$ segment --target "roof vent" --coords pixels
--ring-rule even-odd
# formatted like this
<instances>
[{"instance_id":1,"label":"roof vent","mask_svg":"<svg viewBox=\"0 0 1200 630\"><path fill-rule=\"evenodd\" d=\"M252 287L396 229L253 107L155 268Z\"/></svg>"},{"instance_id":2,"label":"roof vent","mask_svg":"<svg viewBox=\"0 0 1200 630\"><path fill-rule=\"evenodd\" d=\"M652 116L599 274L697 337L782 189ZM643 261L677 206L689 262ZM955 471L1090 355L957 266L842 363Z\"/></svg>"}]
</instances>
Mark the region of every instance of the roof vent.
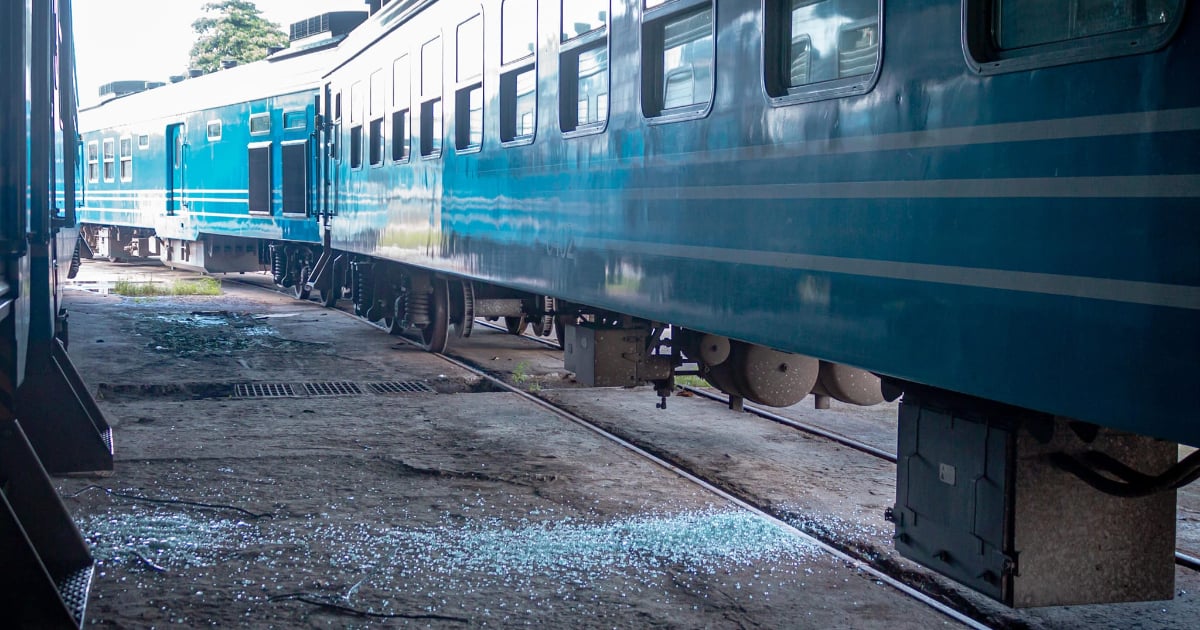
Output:
<instances>
[{"instance_id":1,"label":"roof vent","mask_svg":"<svg viewBox=\"0 0 1200 630\"><path fill-rule=\"evenodd\" d=\"M221 69L230 69L235 67L238 65L238 61L235 59L224 59L221 63Z\"/></svg>"},{"instance_id":2,"label":"roof vent","mask_svg":"<svg viewBox=\"0 0 1200 630\"><path fill-rule=\"evenodd\" d=\"M197 78L203 75L204 73L203 69L197 68L192 68L188 70L188 78Z\"/></svg>"},{"instance_id":3,"label":"roof vent","mask_svg":"<svg viewBox=\"0 0 1200 630\"><path fill-rule=\"evenodd\" d=\"M165 82L126 80L124 81L115 81L102 85L99 89L99 96L103 99L108 99L121 97L141 92L165 85Z\"/></svg>"},{"instance_id":4,"label":"roof vent","mask_svg":"<svg viewBox=\"0 0 1200 630\"><path fill-rule=\"evenodd\" d=\"M299 40L328 33L328 37L337 37L348 33L367 19L368 13L360 11L344 11L342 12L331 12L293 23L290 27L290 35L289 40L293 42Z\"/></svg>"}]
</instances>

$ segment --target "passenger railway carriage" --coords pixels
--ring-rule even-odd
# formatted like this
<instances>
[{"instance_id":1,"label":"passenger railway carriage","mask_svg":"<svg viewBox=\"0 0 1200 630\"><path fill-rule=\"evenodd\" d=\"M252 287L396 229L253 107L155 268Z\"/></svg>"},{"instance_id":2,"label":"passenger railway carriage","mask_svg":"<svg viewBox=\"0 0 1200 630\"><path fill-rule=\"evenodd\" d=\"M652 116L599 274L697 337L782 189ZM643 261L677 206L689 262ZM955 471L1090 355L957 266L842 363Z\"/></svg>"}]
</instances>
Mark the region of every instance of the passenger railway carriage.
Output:
<instances>
[{"instance_id":1,"label":"passenger railway carriage","mask_svg":"<svg viewBox=\"0 0 1200 630\"><path fill-rule=\"evenodd\" d=\"M48 475L112 471L112 434L66 353L66 314L60 300L61 283L74 273L71 257L78 238L75 211L76 106L70 0L26 0L0 3L0 297L0 607L6 627L35 628L82 627L95 562L84 539L73 522Z\"/></svg>"},{"instance_id":2,"label":"passenger railway carriage","mask_svg":"<svg viewBox=\"0 0 1200 630\"><path fill-rule=\"evenodd\" d=\"M1013 605L1171 596L1174 487L1197 473L1195 457L1177 465L1173 442L1200 445L1200 421L1187 403L1200 375L1200 217L1200 85L1192 79L1200 52L1200 17L1186 0L974 0L884 3L867 0L490 0L482 2L374 2L372 17L327 51L292 62L268 61L132 96L98 107L84 140L101 165L89 190L87 215L97 228L154 229L159 241L218 251L252 252L301 297L316 288L327 303L352 298L358 313L443 350L452 331L467 336L475 316L507 317L512 330L559 324L570 369L596 385L655 382L663 394L685 360L734 399L789 405L811 393L866 405L903 394L896 541L903 552ZM135 202L116 180L125 175L110 147L148 134L152 180L139 181L141 149L131 149ZM1096 544L1105 586L1084 588L1072 576L1093 569L1053 559L1057 548ZM183 122L185 179L176 181L153 155L170 155L165 129ZM271 120L268 151L253 134L255 115ZM305 128L288 137L286 117L303 110ZM1045 505L1070 506L1070 527ZM288 146L304 146L304 157L289 160ZM210 271L238 266L204 259Z\"/></svg>"}]
</instances>

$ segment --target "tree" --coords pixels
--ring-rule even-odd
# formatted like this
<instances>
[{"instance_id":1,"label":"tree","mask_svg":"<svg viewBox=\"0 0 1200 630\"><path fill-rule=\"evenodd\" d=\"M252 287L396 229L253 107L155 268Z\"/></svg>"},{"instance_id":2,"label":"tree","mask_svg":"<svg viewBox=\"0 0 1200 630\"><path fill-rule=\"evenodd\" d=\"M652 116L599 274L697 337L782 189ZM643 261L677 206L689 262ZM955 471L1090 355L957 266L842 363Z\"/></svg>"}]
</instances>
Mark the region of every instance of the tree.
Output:
<instances>
[{"instance_id":1,"label":"tree","mask_svg":"<svg viewBox=\"0 0 1200 630\"><path fill-rule=\"evenodd\" d=\"M203 10L207 15L196 20L192 26L197 35L197 39L190 52L190 67L210 72L220 69L223 61L228 59L235 60L240 64L265 59L271 46L286 46L289 37L279 26L263 18L259 10L251 0L224 0L205 4Z\"/></svg>"}]
</instances>

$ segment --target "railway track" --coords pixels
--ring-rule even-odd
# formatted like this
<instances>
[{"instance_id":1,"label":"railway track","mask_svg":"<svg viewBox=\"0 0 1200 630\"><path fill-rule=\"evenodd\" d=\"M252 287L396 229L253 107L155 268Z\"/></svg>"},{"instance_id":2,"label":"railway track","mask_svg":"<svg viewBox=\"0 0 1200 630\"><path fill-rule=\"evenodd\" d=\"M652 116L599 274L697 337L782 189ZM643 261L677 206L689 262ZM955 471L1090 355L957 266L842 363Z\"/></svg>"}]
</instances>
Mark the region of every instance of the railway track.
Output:
<instances>
[{"instance_id":1,"label":"railway track","mask_svg":"<svg viewBox=\"0 0 1200 630\"><path fill-rule=\"evenodd\" d=\"M748 403L744 403L743 411L764 419L793 428L806 433L832 441L875 458L895 464L898 460L894 453L854 438L830 431L818 426L786 417ZM1200 571L1200 557L1182 550L1175 550L1175 564L1194 571ZM680 386L681 390L727 406L730 401L727 396L692 386ZM544 338L527 335L521 335L526 339L548 347L559 348L557 343ZM506 328L491 323L479 321L475 326L482 326L503 332Z\"/></svg>"},{"instance_id":2,"label":"railway track","mask_svg":"<svg viewBox=\"0 0 1200 630\"><path fill-rule=\"evenodd\" d=\"M949 618L974 628L991 627L976 617L991 617L982 610L974 609L975 616L961 610L889 574L852 548L804 531L788 522L785 518L755 503L752 499L737 495L703 478L702 474L684 468L608 430L541 397L510 384L485 369L451 356L437 355L452 365L476 375L496 387L519 396L617 444L691 482L708 492L766 519L782 530L824 550L845 563ZM749 413L834 442L876 458L896 463L894 454L864 442L811 425L784 417L747 404L745 410ZM1200 570L1200 560L1189 554L1176 551L1176 563L1189 569ZM696 387L681 387L693 394L723 404L729 403L723 396ZM526 340L554 349L561 347L555 341L522 334ZM474 325L508 333L504 327L477 319ZM267 290L272 290L259 284L244 282L244 284ZM348 310L335 309L362 322Z\"/></svg>"}]
</instances>

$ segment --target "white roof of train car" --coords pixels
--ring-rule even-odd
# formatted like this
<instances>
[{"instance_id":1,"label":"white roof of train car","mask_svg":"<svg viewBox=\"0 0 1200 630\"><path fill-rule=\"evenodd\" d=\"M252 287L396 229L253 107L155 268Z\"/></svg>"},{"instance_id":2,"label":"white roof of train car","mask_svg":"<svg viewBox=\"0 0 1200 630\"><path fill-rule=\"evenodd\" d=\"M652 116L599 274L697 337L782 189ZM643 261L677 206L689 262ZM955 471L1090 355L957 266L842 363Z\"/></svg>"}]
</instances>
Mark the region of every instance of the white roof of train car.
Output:
<instances>
[{"instance_id":1,"label":"white roof of train car","mask_svg":"<svg viewBox=\"0 0 1200 630\"><path fill-rule=\"evenodd\" d=\"M327 73L337 49L332 46L326 49L238 66L111 100L79 112L80 130L85 132L133 123L169 118L195 112L292 93L319 86L322 76Z\"/></svg>"}]
</instances>

